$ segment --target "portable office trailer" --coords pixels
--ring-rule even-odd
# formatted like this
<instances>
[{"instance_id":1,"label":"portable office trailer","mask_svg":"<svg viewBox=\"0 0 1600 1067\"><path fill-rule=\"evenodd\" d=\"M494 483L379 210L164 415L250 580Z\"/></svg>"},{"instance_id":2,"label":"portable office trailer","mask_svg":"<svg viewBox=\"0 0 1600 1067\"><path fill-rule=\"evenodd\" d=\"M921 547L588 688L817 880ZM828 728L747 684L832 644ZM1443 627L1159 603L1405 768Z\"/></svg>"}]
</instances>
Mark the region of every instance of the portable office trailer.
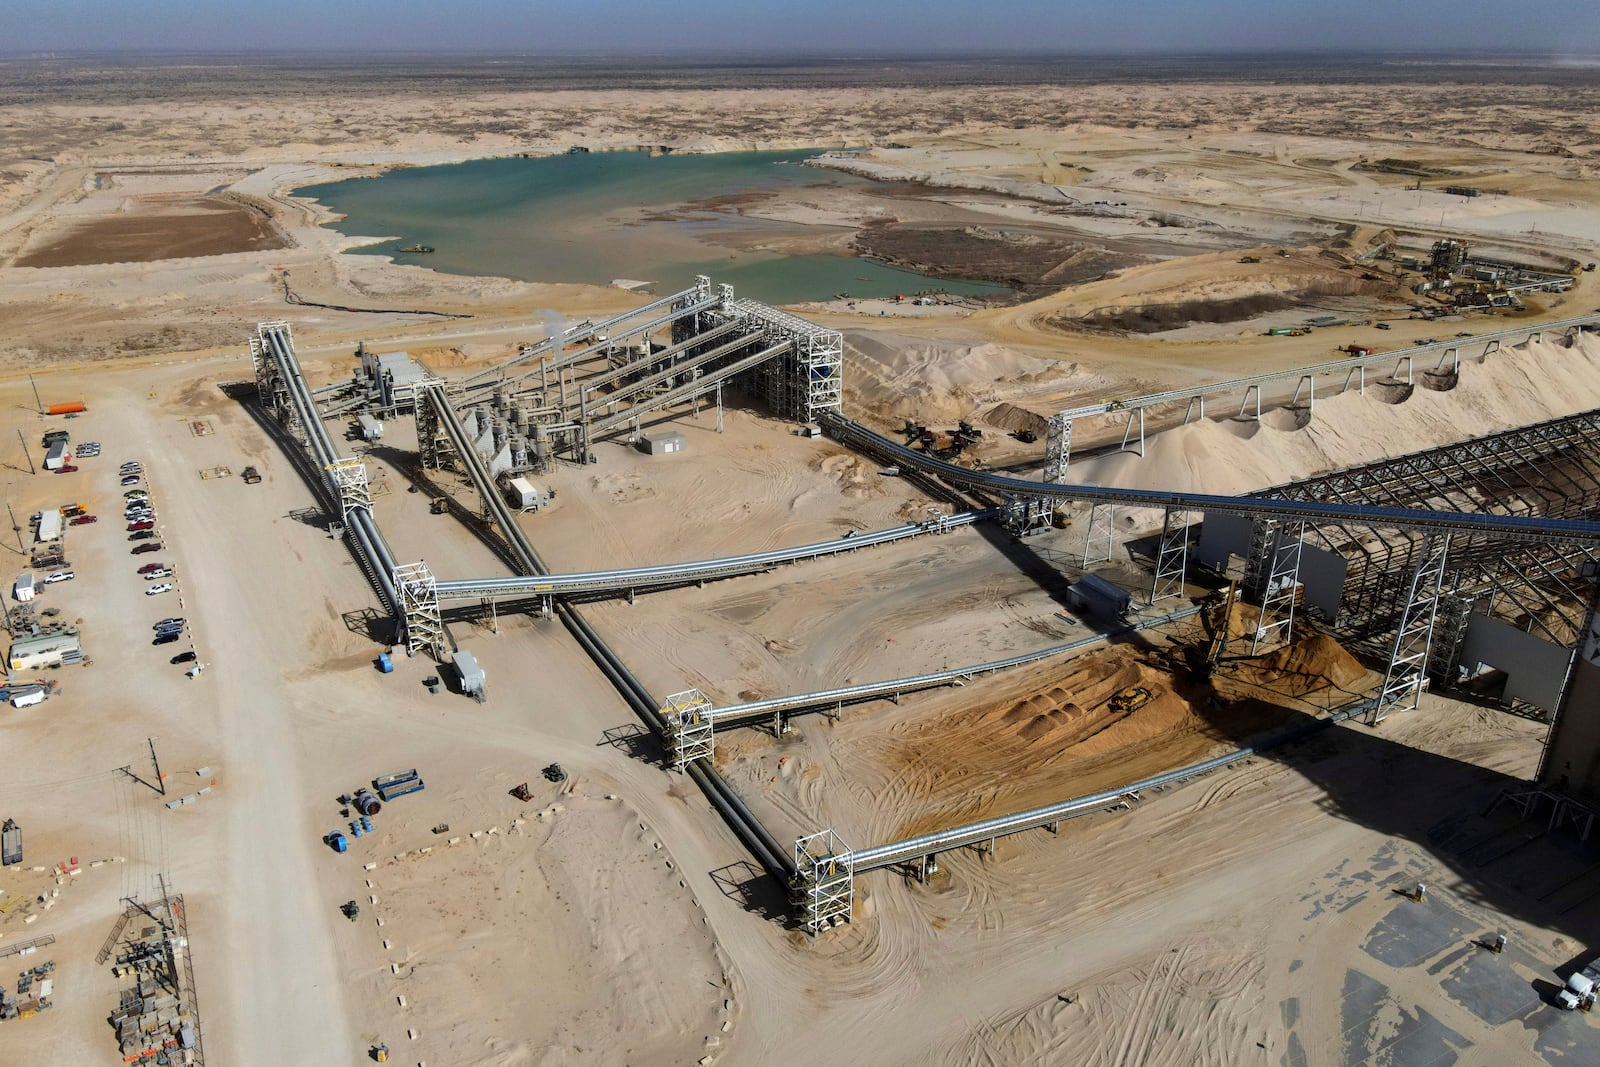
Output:
<instances>
[{"instance_id":1,"label":"portable office trailer","mask_svg":"<svg viewBox=\"0 0 1600 1067\"><path fill-rule=\"evenodd\" d=\"M36 592L35 579L33 573L25 573L18 576L15 583L15 599L19 602L26 602L33 599Z\"/></svg>"},{"instance_id":2,"label":"portable office trailer","mask_svg":"<svg viewBox=\"0 0 1600 1067\"><path fill-rule=\"evenodd\" d=\"M520 511L535 511L547 504L547 496L525 478L516 477L506 480L505 490L509 503Z\"/></svg>"},{"instance_id":3,"label":"portable office trailer","mask_svg":"<svg viewBox=\"0 0 1600 1067\"><path fill-rule=\"evenodd\" d=\"M59 508L48 508L41 511L36 536L37 543L48 543L59 539L62 533L63 523L62 516Z\"/></svg>"},{"instance_id":4,"label":"portable office trailer","mask_svg":"<svg viewBox=\"0 0 1600 1067\"><path fill-rule=\"evenodd\" d=\"M50 445L44 462L45 470L58 470L65 465L70 444L64 440L57 440Z\"/></svg>"},{"instance_id":5,"label":"portable office trailer","mask_svg":"<svg viewBox=\"0 0 1600 1067\"><path fill-rule=\"evenodd\" d=\"M463 693L482 697L486 679L483 671L471 653L459 651L452 654L451 660L458 677Z\"/></svg>"}]
</instances>

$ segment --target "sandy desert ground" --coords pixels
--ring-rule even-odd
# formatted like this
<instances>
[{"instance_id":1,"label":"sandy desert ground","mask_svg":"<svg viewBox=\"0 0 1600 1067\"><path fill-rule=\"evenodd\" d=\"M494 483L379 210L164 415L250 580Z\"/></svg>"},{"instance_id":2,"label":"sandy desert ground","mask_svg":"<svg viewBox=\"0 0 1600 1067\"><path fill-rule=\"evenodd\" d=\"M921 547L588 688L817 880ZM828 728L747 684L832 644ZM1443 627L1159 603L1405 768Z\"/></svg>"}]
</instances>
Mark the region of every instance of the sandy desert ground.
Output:
<instances>
[{"instance_id":1,"label":"sandy desert ground","mask_svg":"<svg viewBox=\"0 0 1600 1067\"><path fill-rule=\"evenodd\" d=\"M90 412L66 426L104 448L75 475L31 475L20 445L0 443L0 489L15 515L82 500L102 521L68 531L75 581L49 587L44 602L80 622L93 666L63 669L59 697L0 717L15 773L0 784L0 806L26 828L28 864L0 875L0 947L49 931L58 968L55 1010L0 1027L0 1064L115 1064L116 979L93 958L128 895L155 896L161 874L185 897L210 1062L350 1063L384 1040L401 1063L478 1064L1039 1063L1097 1065L1597 1062L1594 1020L1541 1002L1599 938L1592 849L1524 827L1489 802L1536 767L1547 724L1432 695L1378 731L1351 724L1105 814L943 858L931 881L864 875L852 925L811 943L786 924L783 899L689 783L628 741L638 722L558 623L518 615L456 625L490 678L487 704L426 690L431 661L374 672L373 595L269 429L224 387L252 376L243 341L257 320L288 319L315 381L347 377L355 341L410 350L444 373L505 357L551 307L574 320L638 302L622 290L455 277L360 256L289 188L392 166L587 146L696 150L813 145L858 150L830 163L896 180L886 191L766 200L742 210L820 228L905 264L1016 264L1025 299L980 311L833 303L801 311L847 332L847 407L876 425L975 417L991 428L985 463L1025 463L1039 452L1003 437L1067 403L1316 362L1386 320L1385 347L1506 322L1415 320L1393 284L1357 286L1326 251L1405 231L1454 233L1509 254L1584 263L1600 245L1594 84L1509 74L1495 85L1155 80L1067 85L493 89L460 92L322 88L310 81L179 84L130 75L113 98L80 88L13 94L0 143L0 436L38 442L30 373L46 403L83 398ZM1305 643L1198 687L1172 664L1204 630L1196 623L951 688L797 721L787 735L740 729L720 743L719 765L781 839L828 825L863 846L949 821L1130 782L1327 709L1373 679L1335 643ZM726 582L592 605L588 616L655 694L699 685L719 703L980 662L1085 634L1059 615L1063 572L1084 541L1083 523L1017 547L974 528ZM611 443L596 466L555 470L556 507L521 521L555 570L638 565L798 544L906 521L934 502L846 451L735 404L718 435L708 414L680 420L691 449L669 465ZM1505 350L1466 366L1455 391L1320 398L1309 426L1239 435L1212 421L1153 436L1147 456L1085 456L1085 479L1235 492L1597 405L1600 351L1591 340ZM434 516L408 480L406 425L368 455L379 521L398 553L452 577L502 573L505 564L454 515ZM1084 327L1096 308L1313 292L1356 323L1298 338L1261 338L1271 314L1141 336ZM344 856L318 843L341 820L337 798L378 773L416 766L429 787L388 807ZM121 459L142 459L161 514L162 555L131 557L114 513ZM1532 303L1518 322L1587 312L1599 302L1594 273ZM179 811L118 768L146 775L151 737L171 790L214 789ZM343 306L430 308L471 318L362 314L284 303L284 273L303 299ZM133 569L147 557L176 565L178 590L148 599ZM146 626L165 613L190 619L184 643L150 648ZM1106 711L1107 696L1137 681L1154 699L1128 717ZM166 658L192 646L209 669L191 680ZM1473 201L1438 191L1445 181L1505 190ZM58 883L50 869L74 856L85 870ZM5 65L5 85L51 84ZM538 775L553 760L571 774L560 786ZM1422 905L1399 893L1419 880L1432 888ZM1509 933L1503 957L1474 944ZM470 513L471 491L440 483Z\"/></svg>"}]
</instances>

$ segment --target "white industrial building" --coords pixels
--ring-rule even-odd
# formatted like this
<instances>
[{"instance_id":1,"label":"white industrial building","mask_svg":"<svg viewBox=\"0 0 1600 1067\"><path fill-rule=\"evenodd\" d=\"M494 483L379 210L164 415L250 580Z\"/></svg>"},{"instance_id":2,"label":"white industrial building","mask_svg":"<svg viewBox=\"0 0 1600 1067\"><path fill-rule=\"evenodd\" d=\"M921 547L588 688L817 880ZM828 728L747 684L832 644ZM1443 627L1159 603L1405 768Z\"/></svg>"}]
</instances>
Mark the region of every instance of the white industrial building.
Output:
<instances>
[{"instance_id":1,"label":"white industrial building","mask_svg":"<svg viewBox=\"0 0 1600 1067\"><path fill-rule=\"evenodd\" d=\"M30 572L19 575L15 582L14 591L15 599L19 602L27 602L33 599L36 594L35 576Z\"/></svg>"},{"instance_id":2,"label":"white industrial building","mask_svg":"<svg viewBox=\"0 0 1600 1067\"><path fill-rule=\"evenodd\" d=\"M641 440L641 448L649 454L656 455L681 452L685 450L687 442L684 434L677 431L671 431L662 433L644 436Z\"/></svg>"}]
</instances>

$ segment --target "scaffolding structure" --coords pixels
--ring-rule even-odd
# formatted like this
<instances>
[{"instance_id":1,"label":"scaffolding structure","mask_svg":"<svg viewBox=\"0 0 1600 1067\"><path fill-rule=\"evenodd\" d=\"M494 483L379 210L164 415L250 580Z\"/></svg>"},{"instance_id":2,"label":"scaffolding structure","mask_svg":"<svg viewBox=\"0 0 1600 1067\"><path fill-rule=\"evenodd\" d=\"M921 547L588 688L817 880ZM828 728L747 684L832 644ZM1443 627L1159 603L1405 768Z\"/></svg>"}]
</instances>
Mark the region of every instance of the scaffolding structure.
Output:
<instances>
[{"instance_id":1,"label":"scaffolding structure","mask_svg":"<svg viewBox=\"0 0 1600 1067\"><path fill-rule=\"evenodd\" d=\"M822 328L778 309L753 301L729 301L731 312L742 316L765 348L788 341L788 351L744 373L746 391L763 398L769 408L780 417L799 422L811 423L823 412L839 412L842 407L842 371L843 339L841 331Z\"/></svg>"},{"instance_id":2,"label":"scaffolding structure","mask_svg":"<svg viewBox=\"0 0 1600 1067\"><path fill-rule=\"evenodd\" d=\"M436 581L426 563L421 561L396 567L392 578L400 599L405 643L409 654L425 651L441 662L447 653L445 632L436 587Z\"/></svg>"},{"instance_id":3,"label":"scaffolding structure","mask_svg":"<svg viewBox=\"0 0 1600 1067\"><path fill-rule=\"evenodd\" d=\"M796 839L794 850L795 879L790 900L797 910L801 927L813 938L830 927L851 921L853 906L854 863L850 850L832 828Z\"/></svg>"},{"instance_id":4,"label":"scaffolding structure","mask_svg":"<svg viewBox=\"0 0 1600 1067\"><path fill-rule=\"evenodd\" d=\"M668 696L658 710L666 728L667 746L676 770L683 772L689 764L697 760L711 761L714 755L713 705L709 698L697 687Z\"/></svg>"},{"instance_id":5,"label":"scaffolding structure","mask_svg":"<svg viewBox=\"0 0 1600 1067\"><path fill-rule=\"evenodd\" d=\"M1115 528L1115 504L1092 504L1087 527L1083 564L1085 568L1096 565L1110 562L1113 556Z\"/></svg>"}]
</instances>

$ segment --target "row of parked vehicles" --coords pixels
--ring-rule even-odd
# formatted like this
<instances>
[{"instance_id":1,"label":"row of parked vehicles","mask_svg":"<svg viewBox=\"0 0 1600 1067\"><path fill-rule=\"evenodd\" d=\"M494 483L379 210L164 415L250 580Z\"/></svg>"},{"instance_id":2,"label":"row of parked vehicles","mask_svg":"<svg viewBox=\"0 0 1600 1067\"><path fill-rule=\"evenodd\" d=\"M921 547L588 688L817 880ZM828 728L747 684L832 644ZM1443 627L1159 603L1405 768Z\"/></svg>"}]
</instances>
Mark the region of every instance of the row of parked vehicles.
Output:
<instances>
[{"instance_id":1,"label":"row of parked vehicles","mask_svg":"<svg viewBox=\"0 0 1600 1067\"><path fill-rule=\"evenodd\" d=\"M148 490L139 485L144 479L143 466L136 462L129 462L120 467L121 484L124 488L125 511L130 541L138 541L131 554L143 555L161 551L164 546L156 537L156 512ZM175 584L166 580L174 576L174 570L167 562L153 561L139 565L135 573L151 584L145 589L148 597L173 591ZM169 616L153 624L153 647L179 642L188 623L183 617ZM175 665L195 663L197 658L195 651L186 651L173 657L170 662Z\"/></svg>"}]
</instances>

